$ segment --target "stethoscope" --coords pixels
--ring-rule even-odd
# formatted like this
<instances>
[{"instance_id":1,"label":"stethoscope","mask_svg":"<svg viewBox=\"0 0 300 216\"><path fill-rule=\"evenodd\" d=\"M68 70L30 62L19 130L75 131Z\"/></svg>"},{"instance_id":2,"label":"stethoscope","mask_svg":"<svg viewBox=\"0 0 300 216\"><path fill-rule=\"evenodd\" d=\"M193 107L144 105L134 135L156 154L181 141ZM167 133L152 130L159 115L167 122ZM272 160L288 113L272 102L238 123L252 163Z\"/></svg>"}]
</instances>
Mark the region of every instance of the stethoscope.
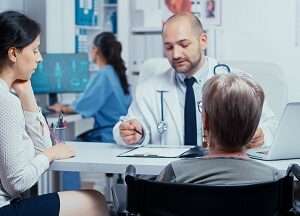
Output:
<instances>
[{"instance_id":1,"label":"stethoscope","mask_svg":"<svg viewBox=\"0 0 300 216\"><path fill-rule=\"evenodd\" d=\"M163 104L164 98L164 93L169 92L165 90L157 90L158 93L160 93L160 104L161 118L157 125L157 129L159 134L160 134L160 144L162 145L164 142L163 138L163 134L167 131L168 127L166 120L165 122L164 111L164 102Z\"/></svg>"},{"instance_id":2,"label":"stethoscope","mask_svg":"<svg viewBox=\"0 0 300 216\"><path fill-rule=\"evenodd\" d=\"M168 128L168 125L166 121L165 122L164 109L164 102L163 104L164 98L164 93L169 92L165 90L157 90L157 91L160 95L160 106L161 118L157 125L157 129L159 134L160 134L160 143L161 145L164 143L163 136L166 132ZM213 70L213 74L216 75L228 73L231 73L231 69L230 68L227 64L218 64L214 66ZM198 110L199 108L199 103L198 105Z\"/></svg>"},{"instance_id":3,"label":"stethoscope","mask_svg":"<svg viewBox=\"0 0 300 216\"><path fill-rule=\"evenodd\" d=\"M227 73L231 73L231 71L230 67L226 64L218 64L214 66L213 71L214 75L218 75Z\"/></svg>"}]
</instances>

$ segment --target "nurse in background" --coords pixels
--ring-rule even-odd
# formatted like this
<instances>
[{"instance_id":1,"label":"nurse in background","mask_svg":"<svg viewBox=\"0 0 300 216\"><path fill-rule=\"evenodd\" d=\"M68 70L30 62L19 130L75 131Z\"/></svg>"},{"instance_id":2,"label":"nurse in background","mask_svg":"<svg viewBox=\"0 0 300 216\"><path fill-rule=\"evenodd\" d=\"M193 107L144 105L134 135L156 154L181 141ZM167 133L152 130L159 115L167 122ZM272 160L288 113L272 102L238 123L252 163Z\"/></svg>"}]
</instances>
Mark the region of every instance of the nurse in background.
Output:
<instances>
[{"instance_id":1,"label":"nurse in background","mask_svg":"<svg viewBox=\"0 0 300 216\"><path fill-rule=\"evenodd\" d=\"M122 51L121 43L116 38L113 33L108 32L104 32L97 35L94 40L91 52L92 61L99 67L98 71L92 74L85 90L81 95L70 107L62 104L56 104L49 107L51 109L57 112L70 113L78 113L85 117L94 117L95 120L94 129L86 133L81 137L84 141L107 142L114 142L112 132L113 127L118 121L120 117L127 114L128 108L131 102L131 98L129 90L129 86L126 75L126 68L123 60L121 56L121 49Z\"/></svg>"}]
</instances>

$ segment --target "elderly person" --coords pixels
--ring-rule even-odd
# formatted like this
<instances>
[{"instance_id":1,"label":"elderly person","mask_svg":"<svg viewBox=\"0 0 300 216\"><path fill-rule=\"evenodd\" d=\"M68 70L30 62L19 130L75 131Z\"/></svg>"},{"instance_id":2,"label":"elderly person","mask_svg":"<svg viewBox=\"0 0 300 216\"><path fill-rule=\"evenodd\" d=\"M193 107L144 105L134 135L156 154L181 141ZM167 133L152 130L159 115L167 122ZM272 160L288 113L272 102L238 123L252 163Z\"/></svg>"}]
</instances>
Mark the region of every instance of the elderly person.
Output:
<instances>
[{"instance_id":1,"label":"elderly person","mask_svg":"<svg viewBox=\"0 0 300 216\"><path fill-rule=\"evenodd\" d=\"M249 142L257 129L261 115L264 99L264 93L262 88L248 76L235 74L227 74L225 75L218 75L213 77L206 82L203 87L202 106L203 127L205 132L208 146L208 155L202 158L186 159L181 160L171 163L164 169L159 177L160 181L165 181L185 183L210 184L215 185L230 185L256 183L276 180L280 177L277 170L248 158L246 152L246 146Z\"/></svg>"}]
</instances>

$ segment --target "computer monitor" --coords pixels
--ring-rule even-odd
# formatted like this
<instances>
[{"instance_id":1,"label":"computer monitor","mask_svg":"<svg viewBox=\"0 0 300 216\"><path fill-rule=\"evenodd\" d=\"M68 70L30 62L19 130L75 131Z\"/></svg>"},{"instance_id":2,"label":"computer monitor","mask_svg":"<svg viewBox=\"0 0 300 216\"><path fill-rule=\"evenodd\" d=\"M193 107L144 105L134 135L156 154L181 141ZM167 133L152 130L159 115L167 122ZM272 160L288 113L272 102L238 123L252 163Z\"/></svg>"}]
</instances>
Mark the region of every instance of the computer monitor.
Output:
<instances>
[{"instance_id":1,"label":"computer monitor","mask_svg":"<svg viewBox=\"0 0 300 216\"><path fill-rule=\"evenodd\" d=\"M38 94L61 93L79 93L83 91L88 81L89 77L89 64L88 55L83 53L78 54L43 54L43 60L38 66L35 72L32 76L31 80L34 93Z\"/></svg>"}]
</instances>

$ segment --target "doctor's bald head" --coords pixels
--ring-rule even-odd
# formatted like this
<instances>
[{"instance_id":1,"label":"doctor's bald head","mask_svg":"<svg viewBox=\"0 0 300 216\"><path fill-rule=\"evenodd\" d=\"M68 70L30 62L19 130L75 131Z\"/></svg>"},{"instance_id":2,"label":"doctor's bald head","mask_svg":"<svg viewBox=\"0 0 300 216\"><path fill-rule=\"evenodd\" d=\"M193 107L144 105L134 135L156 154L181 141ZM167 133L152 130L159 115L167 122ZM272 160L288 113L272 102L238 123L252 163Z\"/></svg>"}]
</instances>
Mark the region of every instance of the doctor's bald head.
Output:
<instances>
[{"instance_id":1,"label":"doctor's bald head","mask_svg":"<svg viewBox=\"0 0 300 216\"><path fill-rule=\"evenodd\" d=\"M212 149L217 147L228 152L241 151L252 138L258 126L262 111L264 100L264 93L262 87L252 79L249 75L243 74L236 74L232 73L213 76L204 84L202 92L202 102L203 126L207 133L208 144Z\"/></svg>"},{"instance_id":2,"label":"doctor's bald head","mask_svg":"<svg viewBox=\"0 0 300 216\"><path fill-rule=\"evenodd\" d=\"M200 21L196 16L190 13L187 12L183 13L176 14L167 19L163 26L162 33L165 54L173 68L174 68L176 72L183 73L189 77L196 73L200 69L203 64L203 51L207 45L207 36L203 29L202 23Z\"/></svg>"},{"instance_id":3,"label":"doctor's bald head","mask_svg":"<svg viewBox=\"0 0 300 216\"><path fill-rule=\"evenodd\" d=\"M171 16L165 21L163 25L162 32L164 32L165 28L170 24L175 22L176 24L176 25L181 22L184 23L190 27L193 32L194 32L195 36L199 36L200 34L204 32L203 26L201 22L198 17L197 17L191 13L187 12L185 12L181 13L175 14Z\"/></svg>"}]
</instances>

